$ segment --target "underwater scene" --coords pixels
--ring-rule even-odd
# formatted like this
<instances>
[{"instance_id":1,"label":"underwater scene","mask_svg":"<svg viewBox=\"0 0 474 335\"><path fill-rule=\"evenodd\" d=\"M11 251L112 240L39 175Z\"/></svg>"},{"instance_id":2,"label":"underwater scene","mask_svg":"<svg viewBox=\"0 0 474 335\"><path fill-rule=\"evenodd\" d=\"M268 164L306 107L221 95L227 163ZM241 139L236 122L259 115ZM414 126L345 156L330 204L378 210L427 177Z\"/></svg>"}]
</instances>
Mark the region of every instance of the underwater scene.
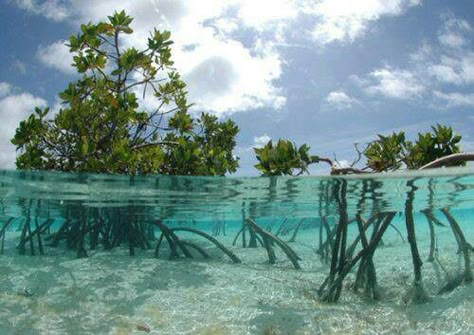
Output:
<instances>
[{"instance_id":1,"label":"underwater scene","mask_svg":"<svg viewBox=\"0 0 474 335\"><path fill-rule=\"evenodd\" d=\"M471 259L474 248L474 170L466 167L413 172L333 177L271 177L267 178L136 176L10 171L0 171L0 334L263 334L474 334L474 291Z\"/></svg>"}]
</instances>

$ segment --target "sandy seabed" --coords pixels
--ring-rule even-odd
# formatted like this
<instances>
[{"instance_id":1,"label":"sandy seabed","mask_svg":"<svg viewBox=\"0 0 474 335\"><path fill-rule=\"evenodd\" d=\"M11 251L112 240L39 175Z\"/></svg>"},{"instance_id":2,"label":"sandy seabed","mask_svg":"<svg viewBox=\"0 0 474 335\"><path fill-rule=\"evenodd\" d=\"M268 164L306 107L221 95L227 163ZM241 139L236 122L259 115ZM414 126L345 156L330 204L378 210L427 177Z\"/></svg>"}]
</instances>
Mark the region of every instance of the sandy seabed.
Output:
<instances>
[{"instance_id":1,"label":"sandy seabed","mask_svg":"<svg viewBox=\"0 0 474 335\"><path fill-rule=\"evenodd\" d=\"M318 229L303 229L292 246L300 256L302 270L294 270L284 254L277 250L278 263L269 266L264 248L249 249L231 245L236 231L229 231L218 238L242 259L242 264L234 264L206 241L196 238L213 256L211 260L193 259L167 260L168 250L161 250L161 259L155 259L151 250L140 252L134 257L129 257L126 248L106 252L102 251L92 252L87 259L75 259L74 253L58 254L62 249L49 249L46 256L16 256L13 243L6 254L0 257L0 334L173 334L223 335L237 334L474 334L474 284L460 286L448 294L435 295L446 279L446 275L439 266L426 262L423 267L424 285L433 300L423 305L404 305L404 298L413 280L409 246L393 230L389 230L382 246L376 252L375 261L382 298L379 302L368 301L363 295L354 293L350 288L354 275L348 275L340 301L334 304L320 303L315 292L328 274L328 267L315 252L318 238ZM461 272L463 264L451 233L446 227L438 230L439 260L451 275ZM429 248L426 230L418 229L419 247L423 259L427 259Z\"/></svg>"}]
</instances>

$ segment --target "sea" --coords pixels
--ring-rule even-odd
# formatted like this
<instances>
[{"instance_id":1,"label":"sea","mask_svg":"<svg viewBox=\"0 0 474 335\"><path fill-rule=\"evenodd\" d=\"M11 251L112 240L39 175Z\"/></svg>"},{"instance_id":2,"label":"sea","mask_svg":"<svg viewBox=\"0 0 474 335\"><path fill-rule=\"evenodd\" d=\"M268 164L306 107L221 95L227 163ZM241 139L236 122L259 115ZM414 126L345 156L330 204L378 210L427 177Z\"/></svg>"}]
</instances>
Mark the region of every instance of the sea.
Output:
<instances>
[{"instance_id":1,"label":"sea","mask_svg":"<svg viewBox=\"0 0 474 335\"><path fill-rule=\"evenodd\" d=\"M423 171L341 176L256 177L208 177L152 175L136 176L24 171L0 171L0 334L173 334L221 335L232 334L474 334L474 288L471 275L474 239L474 168L443 168Z\"/></svg>"}]
</instances>

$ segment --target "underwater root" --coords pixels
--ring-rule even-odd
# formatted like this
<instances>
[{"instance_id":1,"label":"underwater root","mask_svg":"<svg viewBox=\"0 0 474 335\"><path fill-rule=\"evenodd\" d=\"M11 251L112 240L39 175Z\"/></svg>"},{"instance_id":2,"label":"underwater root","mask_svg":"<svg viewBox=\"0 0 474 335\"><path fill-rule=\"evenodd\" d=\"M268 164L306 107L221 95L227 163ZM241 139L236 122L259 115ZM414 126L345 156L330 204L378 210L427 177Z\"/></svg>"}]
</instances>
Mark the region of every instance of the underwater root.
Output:
<instances>
[{"instance_id":1,"label":"underwater root","mask_svg":"<svg viewBox=\"0 0 474 335\"><path fill-rule=\"evenodd\" d=\"M336 302L339 298L343 282L346 277L350 272L359 262L363 263L370 264L377 247L381 240L383 235L387 229L395 215L394 211L385 214L384 220L377 231L363 249L358 252L353 258L347 259L349 258L344 259L343 266L333 266L328 276L318 290L318 294L321 300L327 302ZM337 252L339 248L334 248L335 252ZM370 270L370 266L365 269Z\"/></svg>"},{"instance_id":2,"label":"underwater root","mask_svg":"<svg viewBox=\"0 0 474 335\"><path fill-rule=\"evenodd\" d=\"M241 260L231 251L227 248L215 238L210 235L199 230L193 228L183 227L177 227L179 228L175 228L169 229L173 232L180 231L184 231L196 234L200 236L205 238L211 242L224 253L235 263L241 263Z\"/></svg>"},{"instance_id":3,"label":"underwater root","mask_svg":"<svg viewBox=\"0 0 474 335\"><path fill-rule=\"evenodd\" d=\"M159 238L155 250L155 257L159 257L159 250L164 237L167 241L170 248L170 259L179 258L178 247L187 258L193 258L192 254L189 252L188 247L194 249L206 259L210 259L210 255L201 247L191 242L181 240L175 233L178 231L184 231L199 235L205 238L211 242L222 251L235 263L241 263L241 260L231 251L222 244L216 239L210 235L196 229L184 227L172 228L172 229L163 224L160 219L154 223L160 228L162 233Z\"/></svg>"},{"instance_id":4,"label":"underwater root","mask_svg":"<svg viewBox=\"0 0 474 335\"><path fill-rule=\"evenodd\" d=\"M470 259L470 246L467 242L463 232L455 219L447 208L443 208L441 211L447 219L451 227L456 240L458 244L459 250L462 252L464 260L464 282L469 283L473 281L473 276L471 268Z\"/></svg>"},{"instance_id":5,"label":"underwater root","mask_svg":"<svg viewBox=\"0 0 474 335\"><path fill-rule=\"evenodd\" d=\"M25 248L27 242L33 243L34 236L36 236L38 241L38 247L41 255L45 254L44 253L43 243L40 235L47 231L55 221L54 219L48 219L44 222L42 224L38 224L38 218L35 218L35 229L32 231L26 227L25 233L21 237L18 247L20 254L25 254L26 251ZM27 223L30 224L30 222Z\"/></svg>"},{"instance_id":6,"label":"underwater root","mask_svg":"<svg viewBox=\"0 0 474 335\"><path fill-rule=\"evenodd\" d=\"M337 230L335 226L332 230L325 216L321 217L321 222L319 234L319 245L318 250L315 252L320 255L327 264L329 261L329 256L330 252L333 248L334 238ZM325 230L325 237L324 243L323 240L323 234Z\"/></svg>"},{"instance_id":7,"label":"underwater root","mask_svg":"<svg viewBox=\"0 0 474 335\"><path fill-rule=\"evenodd\" d=\"M253 220L248 218L246 222L250 230L254 232L260 237L263 243L268 255L270 264L274 264L276 260L276 256L273 247L273 243L280 247L287 256L293 265L295 269L301 269L301 268L298 262L300 258L290 246L275 235L267 231L261 227Z\"/></svg>"},{"instance_id":8,"label":"underwater root","mask_svg":"<svg viewBox=\"0 0 474 335\"><path fill-rule=\"evenodd\" d=\"M155 249L155 257L158 257L159 253L159 249L164 236L167 241L170 248L170 259L179 258L178 247L187 258L193 258L192 254L189 251L186 246L176 235L169 227L164 224L159 220L153 223L158 226L161 231L162 232Z\"/></svg>"},{"instance_id":9,"label":"underwater root","mask_svg":"<svg viewBox=\"0 0 474 335\"><path fill-rule=\"evenodd\" d=\"M287 241L289 242L295 242L297 234L304 221L304 219L301 219L295 226L294 230L293 231L292 237Z\"/></svg>"},{"instance_id":10,"label":"underwater root","mask_svg":"<svg viewBox=\"0 0 474 335\"><path fill-rule=\"evenodd\" d=\"M420 304L429 301L429 297L423 286L422 273L421 269L423 265L418 249L415 228L413 203L416 188L413 183L415 182L413 180L406 183L410 190L407 194L407 198L405 202L405 222L407 234L407 238L410 248L414 277L414 282L412 288L404 299L406 303Z\"/></svg>"},{"instance_id":11,"label":"underwater root","mask_svg":"<svg viewBox=\"0 0 474 335\"><path fill-rule=\"evenodd\" d=\"M2 229L0 231L1 244L0 249L0 254L2 254L4 253L4 249L5 237L6 231L8 227L15 219L14 217L10 217L3 225Z\"/></svg>"}]
</instances>

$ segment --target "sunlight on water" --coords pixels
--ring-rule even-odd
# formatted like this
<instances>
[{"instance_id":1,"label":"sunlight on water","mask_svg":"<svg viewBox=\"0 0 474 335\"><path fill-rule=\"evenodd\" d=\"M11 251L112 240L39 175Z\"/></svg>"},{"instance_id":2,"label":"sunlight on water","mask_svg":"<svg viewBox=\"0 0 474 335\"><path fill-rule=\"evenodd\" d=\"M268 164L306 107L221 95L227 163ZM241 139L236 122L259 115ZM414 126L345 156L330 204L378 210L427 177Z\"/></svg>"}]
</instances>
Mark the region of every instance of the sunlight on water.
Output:
<instances>
[{"instance_id":1,"label":"sunlight on water","mask_svg":"<svg viewBox=\"0 0 474 335\"><path fill-rule=\"evenodd\" d=\"M372 334L388 333L427 334L437 333L474 334L474 288L469 279L474 227L474 170L462 168L400 174L336 177L219 178L215 177L127 176L10 171L0 171L0 334ZM423 263L417 280L414 249ZM409 232L409 216L413 216L413 233ZM429 297L422 305L415 302L419 297Z\"/></svg>"}]
</instances>

